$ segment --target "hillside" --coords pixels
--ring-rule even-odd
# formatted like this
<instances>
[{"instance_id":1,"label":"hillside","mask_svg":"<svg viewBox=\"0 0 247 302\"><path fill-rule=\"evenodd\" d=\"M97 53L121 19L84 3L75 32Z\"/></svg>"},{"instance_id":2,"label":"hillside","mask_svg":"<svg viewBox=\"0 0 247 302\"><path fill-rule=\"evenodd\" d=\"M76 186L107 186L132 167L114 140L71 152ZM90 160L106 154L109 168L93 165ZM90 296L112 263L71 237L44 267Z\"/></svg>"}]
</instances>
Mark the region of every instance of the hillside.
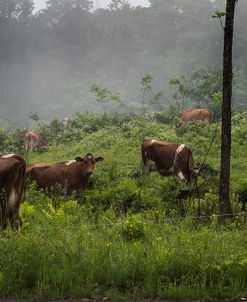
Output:
<instances>
[{"instance_id":1,"label":"hillside","mask_svg":"<svg viewBox=\"0 0 247 302\"><path fill-rule=\"evenodd\" d=\"M41 192L37 191L34 184L29 189L25 196L25 200L21 207L23 225L19 236L13 235L10 229L0 234L0 297L66 298L115 299L158 298L182 299L237 298L247 296L247 266L246 215L242 211L236 195L239 190L247 187L246 175L247 163L247 111L233 115L232 174L232 203L234 218L221 226L217 225L218 205L218 181L220 132L218 122L210 125L200 123L184 125L177 130L173 124L164 123L167 115L154 113L134 120L129 117L118 114L92 115L75 114L67 129L59 129L57 120L48 125L41 125L40 129L49 143L48 151L41 150L28 155L28 163L51 162L73 159L91 152L96 156L104 156L104 161L96 163L94 172L90 179L82 204L78 204L73 196L67 201L56 195L50 197ZM195 161L207 164L208 172L198 180L202 196L200 217L198 217L198 196L188 200L177 199L180 190L193 188L193 184L189 185L173 177L162 177L155 173L145 176L141 176L141 166L140 143L146 135L157 139L187 144L192 150ZM22 142L24 129L13 133L1 131L1 153L23 151ZM206 153L215 135L215 137L207 157Z\"/></svg>"}]
</instances>

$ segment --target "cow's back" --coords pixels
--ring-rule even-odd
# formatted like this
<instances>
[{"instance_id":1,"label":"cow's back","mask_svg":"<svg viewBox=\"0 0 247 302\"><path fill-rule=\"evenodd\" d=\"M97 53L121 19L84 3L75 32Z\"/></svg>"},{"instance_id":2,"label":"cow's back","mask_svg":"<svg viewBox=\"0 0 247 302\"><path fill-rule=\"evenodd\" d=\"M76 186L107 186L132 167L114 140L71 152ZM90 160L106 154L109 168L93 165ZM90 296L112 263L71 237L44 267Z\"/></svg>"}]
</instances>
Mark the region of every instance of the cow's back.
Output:
<instances>
[{"instance_id":1,"label":"cow's back","mask_svg":"<svg viewBox=\"0 0 247 302\"><path fill-rule=\"evenodd\" d=\"M206 122L211 123L213 119L213 113L211 109L206 108L204 109L188 109L183 112L181 117L181 121L185 123L190 122L202 121Z\"/></svg>"},{"instance_id":2,"label":"cow's back","mask_svg":"<svg viewBox=\"0 0 247 302\"><path fill-rule=\"evenodd\" d=\"M15 171L17 171L17 175L21 167L21 165L18 161L18 160L0 158L0 191L4 191L3 190L8 194L10 188L13 182L15 182L16 177L14 176L16 175Z\"/></svg>"},{"instance_id":3,"label":"cow's back","mask_svg":"<svg viewBox=\"0 0 247 302\"><path fill-rule=\"evenodd\" d=\"M154 162L156 167L158 171L163 171L167 170L167 172L172 165L173 165L174 155L176 150L179 145L174 143L163 141L159 141L154 139L148 138L144 138L143 142L142 143L142 152L143 164L145 165L147 162L149 160Z\"/></svg>"},{"instance_id":4,"label":"cow's back","mask_svg":"<svg viewBox=\"0 0 247 302\"><path fill-rule=\"evenodd\" d=\"M26 172L28 177L29 177L37 183L38 187L43 188L50 188L55 185L59 183L62 187L64 185L66 178L66 167L63 163L59 164L52 164L42 163L40 164L28 165Z\"/></svg>"}]
</instances>

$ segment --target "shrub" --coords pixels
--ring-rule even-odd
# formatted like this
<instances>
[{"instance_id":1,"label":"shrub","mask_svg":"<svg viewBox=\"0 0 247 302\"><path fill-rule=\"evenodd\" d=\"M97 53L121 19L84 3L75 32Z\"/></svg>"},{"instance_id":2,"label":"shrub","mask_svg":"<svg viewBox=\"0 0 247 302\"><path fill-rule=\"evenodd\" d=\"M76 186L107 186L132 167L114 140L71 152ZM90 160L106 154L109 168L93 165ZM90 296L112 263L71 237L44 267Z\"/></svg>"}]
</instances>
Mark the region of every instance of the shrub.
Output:
<instances>
[{"instance_id":1,"label":"shrub","mask_svg":"<svg viewBox=\"0 0 247 302\"><path fill-rule=\"evenodd\" d=\"M161 112L156 112L152 115L154 115L154 119L158 122L165 124L175 124L179 121L180 113L180 107L177 105L169 105L166 110L167 111Z\"/></svg>"}]
</instances>

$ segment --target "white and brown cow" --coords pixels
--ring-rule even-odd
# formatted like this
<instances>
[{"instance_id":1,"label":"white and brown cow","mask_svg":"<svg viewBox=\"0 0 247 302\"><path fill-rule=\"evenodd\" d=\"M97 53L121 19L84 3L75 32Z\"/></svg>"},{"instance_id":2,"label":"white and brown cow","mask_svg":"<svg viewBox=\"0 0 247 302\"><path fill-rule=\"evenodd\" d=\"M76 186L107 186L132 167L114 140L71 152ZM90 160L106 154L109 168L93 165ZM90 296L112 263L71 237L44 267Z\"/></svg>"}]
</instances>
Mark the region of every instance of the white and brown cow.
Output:
<instances>
[{"instance_id":1,"label":"white and brown cow","mask_svg":"<svg viewBox=\"0 0 247 302\"><path fill-rule=\"evenodd\" d=\"M42 146L46 148L47 148L48 144L42 138L39 132L35 131L30 131L25 134L24 142L25 144L25 148L27 152L32 152L35 147L39 147Z\"/></svg>"},{"instance_id":2,"label":"white and brown cow","mask_svg":"<svg viewBox=\"0 0 247 302\"><path fill-rule=\"evenodd\" d=\"M163 141L159 141L151 138L146 137L143 141L141 146L142 158L144 173L148 174L152 171L157 171L163 176L177 175L181 179L189 182L192 178L196 178L200 170L195 166L191 149L184 144L180 144Z\"/></svg>"},{"instance_id":3,"label":"white and brown cow","mask_svg":"<svg viewBox=\"0 0 247 302\"><path fill-rule=\"evenodd\" d=\"M62 129L67 129L69 124L69 118L68 117L64 117L60 119L59 122Z\"/></svg>"},{"instance_id":4,"label":"white and brown cow","mask_svg":"<svg viewBox=\"0 0 247 302\"><path fill-rule=\"evenodd\" d=\"M80 157L77 157L73 160L55 163L43 163L31 165L27 166L26 174L31 177L31 179L35 180L38 187L50 191L55 187L53 186L59 185L65 197L75 191L78 197L81 197L90 176L94 170L95 163L103 160L103 157L94 157L91 153L87 153L84 158Z\"/></svg>"},{"instance_id":5,"label":"white and brown cow","mask_svg":"<svg viewBox=\"0 0 247 302\"><path fill-rule=\"evenodd\" d=\"M184 111L183 112L181 116L181 122L184 123L202 121L208 123L212 123L213 119L213 112L211 109L205 108L203 109L188 109Z\"/></svg>"},{"instance_id":6,"label":"white and brown cow","mask_svg":"<svg viewBox=\"0 0 247 302\"><path fill-rule=\"evenodd\" d=\"M13 230L18 230L19 226L21 225L21 221L19 213L19 209L22 195L24 190L25 178L26 163L24 159L19 155L13 154L7 155L0 155L0 197L1 219L1 225L0 223L2 229L6 228L9 219Z\"/></svg>"}]
</instances>

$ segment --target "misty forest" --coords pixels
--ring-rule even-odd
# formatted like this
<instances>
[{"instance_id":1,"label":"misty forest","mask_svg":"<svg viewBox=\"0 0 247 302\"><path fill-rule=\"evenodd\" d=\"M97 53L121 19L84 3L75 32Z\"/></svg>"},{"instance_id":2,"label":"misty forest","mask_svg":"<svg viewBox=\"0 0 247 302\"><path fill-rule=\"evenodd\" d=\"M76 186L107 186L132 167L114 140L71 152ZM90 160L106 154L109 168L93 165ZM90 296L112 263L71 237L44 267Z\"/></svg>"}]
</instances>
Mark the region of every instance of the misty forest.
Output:
<instances>
[{"instance_id":1,"label":"misty forest","mask_svg":"<svg viewBox=\"0 0 247 302\"><path fill-rule=\"evenodd\" d=\"M247 294L247 90L247 0L149 0L149 7L135 6L129 0L111 0L102 8L96 8L101 1L79 0L47 0L44 8L36 10L34 0L0 0L0 301L7 299L76 299L80 301L101 300L108 301L152 299L197 300L223 299L246 300Z\"/></svg>"},{"instance_id":2,"label":"misty forest","mask_svg":"<svg viewBox=\"0 0 247 302\"><path fill-rule=\"evenodd\" d=\"M142 94L140 83L142 78L148 74L153 78L153 90L162 90L163 94L160 103L165 104L174 102L173 95L175 86L168 85L171 79L183 76L190 78L193 73L201 73L201 80L207 71L215 71L211 76L217 77L216 72L222 68L223 31L220 25L212 16L216 10L224 10L225 1L221 0L214 1L170 0L152 0L148 8L140 7L132 8L123 1L115 1L111 8L91 11L92 1L85 0L75 1L71 0L63 1L49 0L46 8L34 14L32 1L7 1L1 1L0 12L0 115L1 125L5 127L16 126L26 126L28 117L31 113L38 112L43 120L49 121L56 117L68 116L77 112L118 110L117 106L98 104L90 91L90 87L95 84L121 93L123 100L136 110L140 109ZM247 44L246 37L247 21L245 17L247 13L247 1L239 1L236 11L234 54L234 64L236 76L234 106L243 106L246 101L247 69ZM214 86L222 83L212 79ZM211 90L219 91L221 87L212 87ZM204 95L199 95L200 100L206 99Z\"/></svg>"}]
</instances>

